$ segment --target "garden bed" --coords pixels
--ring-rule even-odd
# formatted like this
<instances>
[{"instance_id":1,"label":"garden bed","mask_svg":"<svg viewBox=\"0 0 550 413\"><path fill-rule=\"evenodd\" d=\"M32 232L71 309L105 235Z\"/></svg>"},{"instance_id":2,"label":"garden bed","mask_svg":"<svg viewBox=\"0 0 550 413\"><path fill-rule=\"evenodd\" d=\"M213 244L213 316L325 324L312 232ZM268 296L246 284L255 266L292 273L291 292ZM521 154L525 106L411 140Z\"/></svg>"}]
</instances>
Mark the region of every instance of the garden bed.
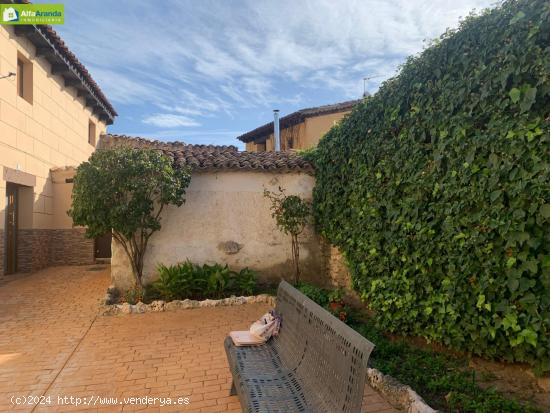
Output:
<instances>
[{"instance_id":1,"label":"garden bed","mask_svg":"<svg viewBox=\"0 0 550 413\"><path fill-rule=\"evenodd\" d=\"M455 354L448 351L438 351L427 346L416 345L413 339L389 335L377 328L372 318L362 309L358 309L347 306L347 323L353 328L376 345L369 362L371 366L368 376L369 384L378 391L397 408L410 412L433 412L429 405L442 412L457 413L532 413L547 410L544 405L524 394L510 392L501 387L496 388L486 386L489 378L487 374L481 373L470 367L470 357L463 354ZM304 283L299 287L302 292L330 311L330 292ZM538 402L535 407L532 402Z\"/></svg>"}]
</instances>

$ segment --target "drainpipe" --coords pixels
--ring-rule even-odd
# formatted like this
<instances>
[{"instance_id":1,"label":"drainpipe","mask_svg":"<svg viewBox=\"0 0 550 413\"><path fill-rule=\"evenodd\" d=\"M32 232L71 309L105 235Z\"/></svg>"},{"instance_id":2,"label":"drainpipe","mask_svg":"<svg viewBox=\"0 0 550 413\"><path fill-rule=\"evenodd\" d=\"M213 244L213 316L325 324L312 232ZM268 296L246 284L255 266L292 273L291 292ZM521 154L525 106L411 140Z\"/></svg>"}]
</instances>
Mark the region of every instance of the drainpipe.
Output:
<instances>
[{"instance_id":1,"label":"drainpipe","mask_svg":"<svg viewBox=\"0 0 550 413\"><path fill-rule=\"evenodd\" d=\"M281 151L280 132L279 115L279 111L280 110L277 109L273 110L274 116L274 143L276 153Z\"/></svg>"}]
</instances>

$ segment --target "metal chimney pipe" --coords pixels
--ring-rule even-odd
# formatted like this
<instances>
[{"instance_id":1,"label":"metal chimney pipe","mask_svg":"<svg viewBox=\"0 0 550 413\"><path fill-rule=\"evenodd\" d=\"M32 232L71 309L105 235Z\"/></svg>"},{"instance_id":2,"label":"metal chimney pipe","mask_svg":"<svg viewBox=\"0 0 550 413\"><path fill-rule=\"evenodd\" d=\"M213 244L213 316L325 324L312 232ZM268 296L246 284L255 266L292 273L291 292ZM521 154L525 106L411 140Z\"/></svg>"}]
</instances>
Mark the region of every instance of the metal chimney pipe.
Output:
<instances>
[{"instance_id":1,"label":"metal chimney pipe","mask_svg":"<svg viewBox=\"0 0 550 413\"><path fill-rule=\"evenodd\" d=\"M276 153L281 151L280 130L279 115L279 111L280 110L277 109L273 110L274 114L274 145Z\"/></svg>"}]
</instances>

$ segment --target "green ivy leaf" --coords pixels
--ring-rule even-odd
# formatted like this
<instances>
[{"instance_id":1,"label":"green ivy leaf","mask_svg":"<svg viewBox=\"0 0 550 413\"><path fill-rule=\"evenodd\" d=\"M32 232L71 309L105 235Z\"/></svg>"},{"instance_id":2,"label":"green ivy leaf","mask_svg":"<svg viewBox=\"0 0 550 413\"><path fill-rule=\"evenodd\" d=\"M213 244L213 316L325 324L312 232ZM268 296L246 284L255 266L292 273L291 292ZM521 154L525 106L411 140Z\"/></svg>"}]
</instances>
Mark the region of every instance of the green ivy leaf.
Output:
<instances>
[{"instance_id":1,"label":"green ivy leaf","mask_svg":"<svg viewBox=\"0 0 550 413\"><path fill-rule=\"evenodd\" d=\"M508 268L510 268L514 266L517 260L513 257L509 257L506 262L507 269Z\"/></svg>"},{"instance_id":2,"label":"green ivy leaf","mask_svg":"<svg viewBox=\"0 0 550 413\"><path fill-rule=\"evenodd\" d=\"M522 336L527 343L535 347L537 347L537 340L538 336L536 332L530 329L525 329L521 331L520 336Z\"/></svg>"},{"instance_id":3,"label":"green ivy leaf","mask_svg":"<svg viewBox=\"0 0 550 413\"><path fill-rule=\"evenodd\" d=\"M516 88L513 88L509 93L511 100L514 104L519 102L521 94L520 90Z\"/></svg>"},{"instance_id":4,"label":"green ivy leaf","mask_svg":"<svg viewBox=\"0 0 550 413\"><path fill-rule=\"evenodd\" d=\"M542 217L546 219L550 218L550 204L544 204L542 205L541 206L539 212Z\"/></svg>"},{"instance_id":5,"label":"green ivy leaf","mask_svg":"<svg viewBox=\"0 0 550 413\"><path fill-rule=\"evenodd\" d=\"M520 109L522 112L526 112L530 110L536 99L537 89L536 87L528 87L524 92L522 100L520 104Z\"/></svg>"},{"instance_id":6,"label":"green ivy leaf","mask_svg":"<svg viewBox=\"0 0 550 413\"><path fill-rule=\"evenodd\" d=\"M519 285L519 280L516 278L512 278L512 277L508 279L507 283L508 287L511 292L515 292L518 289Z\"/></svg>"},{"instance_id":7,"label":"green ivy leaf","mask_svg":"<svg viewBox=\"0 0 550 413\"><path fill-rule=\"evenodd\" d=\"M485 302L485 295L482 294L478 296L478 298L476 306L477 308L481 308Z\"/></svg>"},{"instance_id":8,"label":"green ivy leaf","mask_svg":"<svg viewBox=\"0 0 550 413\"><path fill-rule=\"evenodd\" d=\"M510 21L510 25L512 25L516 23L522 19L526 16L524 12L523 11L519 11Z\"/></svg>"}]
</instances>

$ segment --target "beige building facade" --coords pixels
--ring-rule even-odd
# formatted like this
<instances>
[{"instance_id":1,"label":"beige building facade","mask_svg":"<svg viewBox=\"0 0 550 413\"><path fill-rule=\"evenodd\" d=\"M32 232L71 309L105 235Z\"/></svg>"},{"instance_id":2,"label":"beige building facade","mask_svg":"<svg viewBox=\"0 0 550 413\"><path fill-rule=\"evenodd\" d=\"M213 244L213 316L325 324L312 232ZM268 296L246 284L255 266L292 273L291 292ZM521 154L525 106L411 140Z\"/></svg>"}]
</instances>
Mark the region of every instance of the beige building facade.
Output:
<instances>
[{"instance_id":1,"label":"beige building facade","mask_svg":"<svg viewBox=\"0 0 550 413\"><path fill-rule=\"evenodd\" d=\"M91 263L94 258L93 240L84 239L82 228L74 228L66 212L69 206L74 170L65 166L79 164L87 159L95 149L100 135L117 114L88 73L53 30L46 26L0 26L0 77L0 84L0 273L34 271L49 265Z\"/></svg>"},{"instance_id":2,"label":"beige building facade","mask_svg":"<svg viewBox=\"0 0 550 413\"><path fill-rule=\"evenodd\" d=\"M354 106L361 102L361 100L356 100L312 108L303 109L280 118L280 128L281 150L285 151L289 150L308 149L317 146L321 138L334 126L350 113ZM252 152L275 151L274 132L274 126L272 121L240 136L236 138L245 143L246 151Z\"/></svg>"}]
</instances>

